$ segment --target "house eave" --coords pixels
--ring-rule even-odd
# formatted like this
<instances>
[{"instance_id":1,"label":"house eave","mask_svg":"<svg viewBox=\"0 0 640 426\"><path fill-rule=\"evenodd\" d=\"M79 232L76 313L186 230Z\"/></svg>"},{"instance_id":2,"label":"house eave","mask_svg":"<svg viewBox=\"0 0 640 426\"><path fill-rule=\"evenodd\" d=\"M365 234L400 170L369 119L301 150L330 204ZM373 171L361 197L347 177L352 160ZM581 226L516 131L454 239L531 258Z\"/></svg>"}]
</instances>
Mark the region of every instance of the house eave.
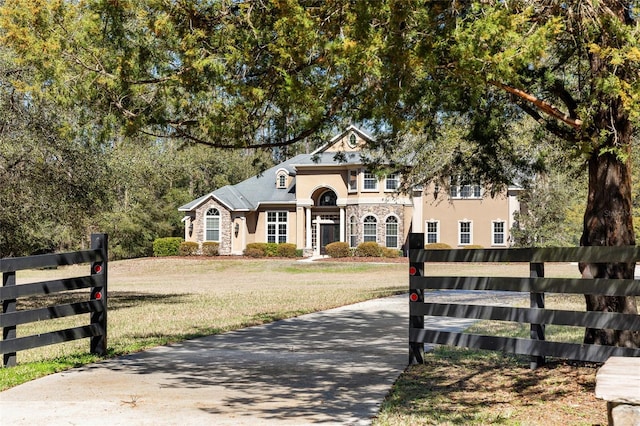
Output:
<instances>
[{"instance_id":1,"label":"house eave","mask_svg":"<svg viewBox=\"0 0 640 426\"><path fill-rule=\"evenodd\" d=\"M185 212L191 212L197 209L203 204L210 199L214 199L214 200L222 205L230 211L245 211L245 210L235 209L231 206L226 203L212 193L208 195L210 196L205 196L197 203L190 208L179 208L178 211Z\"/></svg>"},{"instance_id":2,"label":"house eave","mask_svg":"<svg viewBox=\"0 0 640 426\"><path fill-rule=\"evenodd\" d=\"M257 210L263 207L278 206L296 206L298 202L294 201L284 201L280 202L276 201L267 201L263 202L258 202L256 210Z\"/></svg>"}]
</instances>

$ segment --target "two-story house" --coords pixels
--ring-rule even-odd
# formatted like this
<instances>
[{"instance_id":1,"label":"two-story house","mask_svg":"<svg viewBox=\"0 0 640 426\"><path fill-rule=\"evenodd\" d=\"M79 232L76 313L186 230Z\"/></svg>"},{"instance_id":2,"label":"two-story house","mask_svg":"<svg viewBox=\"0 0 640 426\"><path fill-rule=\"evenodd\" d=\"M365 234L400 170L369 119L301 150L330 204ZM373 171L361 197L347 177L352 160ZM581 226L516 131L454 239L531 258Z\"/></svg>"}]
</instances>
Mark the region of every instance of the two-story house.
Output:
<instances>
[{"instance_id":1,"label":"two-story house","mask_svg":"<svg viewBox=\"0 0 640 426\"><path fill-rule=\"evenodd\" d=\"M355 247L362 242L373 241L390 248L403 249L409 232L425 232L425 241L446 243L453 247L476 245L487 247L507 247L514 213L519 207L513 190L493 198L485 197L480 186L452 186L450 193L441 194L435 186L405 194L398 194L400 175L393 173L380 179L363 165L360 153L362 148L371 141L371 136L351 125L347 130L313 153L298 155L260 174L235 185L222 187L179 208L185 215L185 240L198 242L211 241L219 242L220 254L241 254L248 243L257 242L293 243L308 256L322 253L327 244L336 241L344 241ZM336 160L337 152L344 154Z\"/></svg>"}]
</instances>

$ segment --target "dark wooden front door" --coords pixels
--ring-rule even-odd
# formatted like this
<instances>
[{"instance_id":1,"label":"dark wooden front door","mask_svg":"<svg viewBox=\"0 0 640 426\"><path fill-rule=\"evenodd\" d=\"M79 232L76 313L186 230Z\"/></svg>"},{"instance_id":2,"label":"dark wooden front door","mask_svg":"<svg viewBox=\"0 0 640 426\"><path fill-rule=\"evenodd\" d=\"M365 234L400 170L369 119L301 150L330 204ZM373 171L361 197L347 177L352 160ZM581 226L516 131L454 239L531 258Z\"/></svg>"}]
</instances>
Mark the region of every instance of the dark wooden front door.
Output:
<instances>
[{"instance_id":1,"label":"dark wooden front door","mask_svg":"<svg viewBox=\"0 0 640 426\"><path fill-rule=\"evenodd\" d=\"M340 235L340 224L320 224L320 254L326 254L325 246L333 242L339 241Z\"/></svg>"}]
</instances>

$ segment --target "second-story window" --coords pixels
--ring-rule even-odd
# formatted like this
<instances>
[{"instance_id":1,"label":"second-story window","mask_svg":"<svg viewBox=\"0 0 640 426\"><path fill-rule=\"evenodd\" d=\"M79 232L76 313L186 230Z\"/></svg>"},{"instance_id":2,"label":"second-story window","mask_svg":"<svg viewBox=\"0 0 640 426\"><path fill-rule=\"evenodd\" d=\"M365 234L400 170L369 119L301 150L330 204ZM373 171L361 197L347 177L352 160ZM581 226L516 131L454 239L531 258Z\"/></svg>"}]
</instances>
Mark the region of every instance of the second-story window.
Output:
<instances>
[{"instance_id":1,"label":"second-story window","mask_svg":"<svg viewBox=\"0 0 640 426\"><path fill-rule=\"evenodd\" d=\"M357 192L358 188L358 170L349 170L349 175L348 184L349 192Z\"/></svg>"},{"instance_id":2,"label":"second-story window","mask_svg":"<svg viewBox=\"0 0 640 426\"><path fill-rule=\"evenodd\" d=\"M363 181L363 189L366 190L370 191L374 191L378 189L378 180L374 173L369 172L371 171L366 171L364 172Z\"/></svg>"},{"instance_id":3,"label":"second-story window","mask_svg":"<svg viewBox=\"0 0 640 426\"><path fill-rule=\"evenodd\" d=\"M481 184L466 184L460 185L457 181L452 179L450 190L450 197L454 199L480 199L482 196Z\"/></svg>"},{"instance_id":4,"label":"second-story window","mask_svg":"<svg viewBox=\"0 0 640 426\"><path fill-rule=\"evenodd\" d=\"M399 185L399 174L397 173L392 173L388 175L387 174L385 181L385 190L390 191L394 191L398 189Z\"/></svg>"}]
</instances>

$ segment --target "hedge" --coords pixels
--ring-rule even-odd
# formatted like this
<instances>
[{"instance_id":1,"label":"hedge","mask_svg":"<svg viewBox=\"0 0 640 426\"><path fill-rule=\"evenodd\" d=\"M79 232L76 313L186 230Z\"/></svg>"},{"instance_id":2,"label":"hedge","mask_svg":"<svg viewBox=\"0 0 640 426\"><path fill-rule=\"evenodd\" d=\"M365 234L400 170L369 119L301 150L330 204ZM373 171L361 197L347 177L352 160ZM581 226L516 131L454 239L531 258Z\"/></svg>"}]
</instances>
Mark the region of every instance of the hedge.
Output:
<instances>
[{"instance_id":1,"label":"hedge","mask_svg":"<svg viewBox=\"0 0 640 426\"><path fill-rule=\"evenodd\" d=\"M282 243L277 245L277 254L279 257L294 258L297 256L297 248L295 244L289 243Z\"/></svg>"},{"instance_id":2,"label":"hedge","mask_svg":"<svg viewBox=\"0 0 640 426\"><path fill-rule=\"evenodd\" d=\"M449 245L445 243L430 243L425 245L425 249L450 249L453 248Z\"/></svg>"},{"instance_id":3,"label":"hedge","mask_svg":"<svg viewBox=\"0 0 640 426\"><path fill-rule=\"evenodd\" d=\"M198 254L199 248L199 244L195 242L182 242L179 247L179 254L182 256L194 256Z\"/></svg>"},{"instance_id":4,"label":"hedge","mask_svg":"<svg viewBox=\"0 0 640 426\"><path fill-rule=\"evenodd\" d=\"M334 242L326 245L326 252L330 257L335 258L342 258L351 256L351 250L348 243L344 242Z\"/></svg>"},{"instance_id":5,"label":"hedge","mask_svg":"<svg viewBox=\"0 0 640 426\"><path fill-rule=\"evenodd\" d=\"M291 243L248 243L244 251L244 255L250 257L256 258L265 257L283 257L292 258L301 256L301 251L297 250L296 245Z\"/></svg>"},{"instance_id":6,"label":"hedge","mask_svg":"<svg viewBox=\"0 0 640 426\"><path fill-rule=\"evenodd\" d=\"M164 238L159 238L153 241L153 252L154 256L158 257L167 256L175 256L179 255L180 246L183 241L183 239L179 237L168 237Z\"/></svg>"},{"instance_id":7,"label":"hedge","mask_svg":"<svg viewBox=\"0 0 640 426\"><path fill-rule=\"evenodd\" d=\"M375 242L364 242L359 244L356 250L356 256L361 257L381 257L383 253L382 247Z\"/></svg>"},{"instance_id":8,"label":"hedge","mask_svg":"<svg viewBox=\"0 0 640 426\"><path fill-rule=\"evenodd\" d=\"M208 241L210 242L203 242L202 247L202 255L205 256L218 256L219 254L219 244L218 242L214 242Z\"/></svg>"},{"instance_id":9,"label":"hedge","mask_svg":"<svg viewBox=\"0 0 640 426\"><path fill-rule=\"evenodd\" d=\"M265 257L266 255L266 249L267 243L248 243L244 251L244 255L246 256L253 257Z\"/></svg>"}]
</instances>

